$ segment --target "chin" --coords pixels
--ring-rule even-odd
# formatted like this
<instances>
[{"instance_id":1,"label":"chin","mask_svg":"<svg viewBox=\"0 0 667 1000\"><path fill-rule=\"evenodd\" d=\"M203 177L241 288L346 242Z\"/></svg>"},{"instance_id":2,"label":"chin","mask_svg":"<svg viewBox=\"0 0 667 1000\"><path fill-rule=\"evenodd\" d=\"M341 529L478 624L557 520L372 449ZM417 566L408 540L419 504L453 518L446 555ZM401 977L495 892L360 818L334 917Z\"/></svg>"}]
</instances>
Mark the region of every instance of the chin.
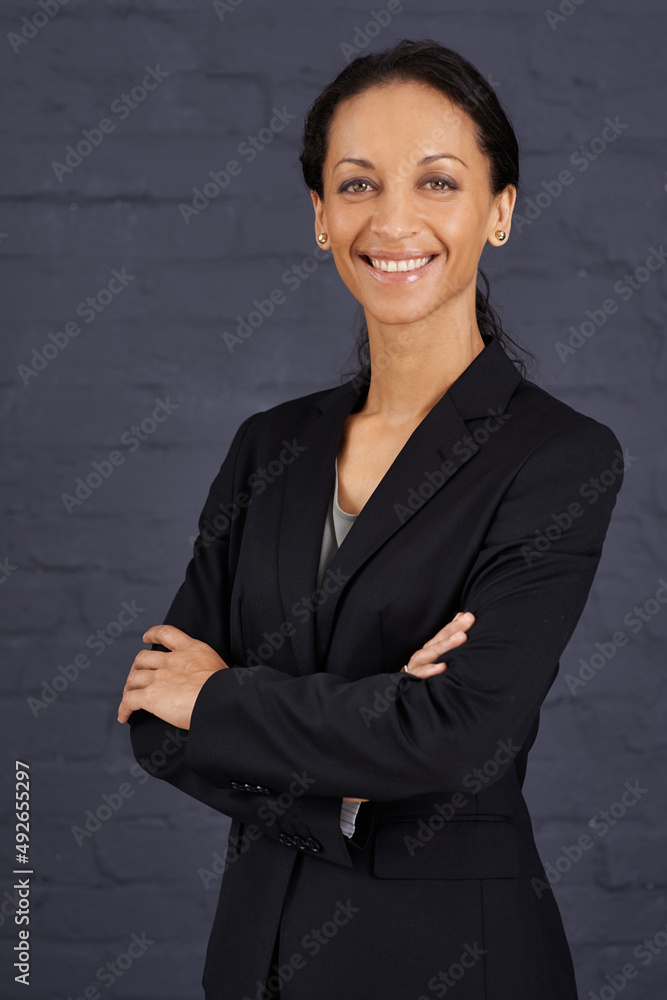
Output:
<instances>
[{"instance_id":1,"label":"chin","mask_svg":"<svg viewBox=\"0 0 667 1000\"><path fill-rule=\"evenodd\" d=\"M404 325L421 321L431 315L437 307L437 304L432 307L425 306L421 308L417 307L398 309L387 305L387 307L374 311L365 306L365 312L369 315L377 322L387 326L398 325Z\"/></svg>"}]
</instances>

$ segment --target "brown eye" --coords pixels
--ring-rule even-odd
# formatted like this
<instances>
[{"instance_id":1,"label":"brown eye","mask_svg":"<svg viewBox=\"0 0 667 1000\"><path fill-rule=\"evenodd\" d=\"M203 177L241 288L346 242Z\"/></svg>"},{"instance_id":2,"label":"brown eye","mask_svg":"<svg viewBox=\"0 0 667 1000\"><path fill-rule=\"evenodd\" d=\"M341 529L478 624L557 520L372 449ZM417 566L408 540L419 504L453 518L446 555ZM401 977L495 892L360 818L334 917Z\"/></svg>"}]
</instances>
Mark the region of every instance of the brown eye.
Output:
<instances>
[{"instance_id":1,"label":"brown eye","mask_svg":"<svg viewBox=\"0 0 667 1000\"><path fill-rule=\"evenodd\" d=\"M449 180L443 177L432 177L426 183L427 185L432 184L438 184L443 186L432 188L432 190L443 191L448 189L452 190L456 190L457 188L455 184Z\"/></svg>"},{"instance_id":2,"label":"brown eye","mask_svg":"<svg viewBox=\"0 0 667 1000\"><path fill-rule=\"evenodd\" d=\"M353 191L351 190L354 185L366 185L367 188L369 185L367 181L359 179L354 179L345 183L339 190L339 192L362 193L367 193L364 191Z\"/></svg>"}]
</instances>

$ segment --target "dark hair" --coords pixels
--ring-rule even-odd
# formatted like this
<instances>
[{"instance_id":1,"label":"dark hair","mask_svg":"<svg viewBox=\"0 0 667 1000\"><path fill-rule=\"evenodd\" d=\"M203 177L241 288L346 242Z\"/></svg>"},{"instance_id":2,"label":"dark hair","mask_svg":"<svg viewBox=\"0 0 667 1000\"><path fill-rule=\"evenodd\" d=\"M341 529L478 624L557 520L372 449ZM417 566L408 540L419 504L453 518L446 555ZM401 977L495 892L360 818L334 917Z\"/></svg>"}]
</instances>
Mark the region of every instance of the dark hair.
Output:
<instances>
[{"instance_id":1,"label":"dark hair","mask_svg":"<svg viewBox=\"0 0 667 1000\"><path fill-rule=\"evenodd\" d=\"M431 39L416 41L403 39L391 48L356 58L338 74L316 99L306 115L299 158L306 185L323 199L323 166L326 158L331 124L336 110L340 103L373 87L396 80L422 82L441 92L467 113L474 123L479 148L489 158L492 194L499 194L509 183L519 189L519 149L516 134L493 89L475 67L461 55ZM489 283L483 271L478 269L484 288L476 288L476 317L480 332L497 338L517 363L522 375L526 375L525 361L517 351L535 360L531 352L515 343L504 329L500 318L489 303ZM367 324L360 306L361 324L356 345L358 363L363 367L370 364Z\"/></svg>"}]
</instances>

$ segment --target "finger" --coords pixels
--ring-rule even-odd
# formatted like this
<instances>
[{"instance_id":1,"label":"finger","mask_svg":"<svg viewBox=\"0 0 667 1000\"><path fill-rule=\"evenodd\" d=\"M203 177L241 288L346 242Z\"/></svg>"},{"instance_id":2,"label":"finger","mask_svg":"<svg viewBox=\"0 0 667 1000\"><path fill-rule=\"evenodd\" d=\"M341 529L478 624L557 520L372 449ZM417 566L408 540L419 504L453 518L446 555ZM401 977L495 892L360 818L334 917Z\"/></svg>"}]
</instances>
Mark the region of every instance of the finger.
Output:
<instances>
[{"instance_id":1,"label":"finger","mask_svg":"<svg viewBox=\"0 0 667 1000\"><path fill-rule=\"evenodd\" d=\"M441 629L429 640L423 645L427 646L434 641L438 641L462 630L464 631L471 627L475 620L475 616L470 612L459 612L452 621L448 623Z\"/></svg>"},{"instance_id":2,"label":"finger","mask_svg":"<svg viewBox=\"0 0 667 1000\"><path fill-rule=\"evenodd\" d=\"M191 637L183 631L173 626L165 624L158 624L150 627L142 636L142 641L146 643L155 643L165 645L169 650L179 648L193 641Z\"/></svg>"},{"instance_id":3,"label":"finger","mask_svg":"<svg viewBox=\"0 0 667 1000\"><path fill-rule=\"evenodd\" d=\"M157 650L142 649L135 656L131 669L156 669L167 665L170 654Z\"/></svg>"},{"instance_id":4,"label":"finger","mask_svg":"<svg viewBox=\"0 0 667 1000\"><path fill-rule=\"evenodd\" d=\"M464 631L460 630L441 638L429 641L425 646L415 652L413 656L419 664L425 664L434 660L445 651L452 649L460 645L467 640L467 635Z\"/></svg>"},{"instance_id":5,"label":"finger","mask_svg":"<svg viewBox=\"0 0 667 1000\"><path fill-rule=\"evenodd\" d=\"M442 665L434 662L447 651L454 649L467 641L467 635L463 632L457 632L447 638L432 642L427 646L415 652L408 662L409 672L414 673L419 668L425 668L431 666L437 669L433 672L441 672Z\"/></svg>"},{"instance_id":6,"label":"finger","mask_svg":"<svg viewBox=\"0 0 667 1000\"><path fill-rule=\"evenodd\" d=\"M421 679L426 679L444 672L447 668L446 662L440 662L442 663L428 664L415 667L410 666L409 673Z\"/></svg>"},{"instance_id":7,"label":"finger","mask_svg":"<svg viewBox=\"0 0 667 1000\"><path fill-rule=\"evenodd\" d=\"M454 619L441 629L430 639L424 644L424 648L435 642L447 637L459 631L468 629L474 624L475 616L470 612L464 612L458 614Z\"/></svg>"},{"instance_id":8,"label":"finger","mask_svg":"<svg viewBox=\"0 0 667 1000\"><path fill-rule=\"evenodd\" d=\"M133 668L127 678L124 691L128 691L142 689L154 682L157 676L155 670L138 668Z\"/></svg>"},{"instance_id":9,"label":"finger","mask_svg":"<svg viewBox=\"0 0 667 1000\"><path fill-rule=\"evenodd\" d=\"M119 706L117 719L121 723L127 722L132 712L144 708L149 708L147 701L146 692L140 690L136 691L125 691Z\"/></svg>"},{"instance_id":10,"label":"finger","mask_svg":"<svg viewBox=\"0 0 667 1000\"><path fill-rule=\"evenodd\" d=\"M128 721L130 716L132 712L129 708L127 703L125 699L120 703L117 715L117 721L120 723L124 723Z\"/></svg>"}]
</instances>

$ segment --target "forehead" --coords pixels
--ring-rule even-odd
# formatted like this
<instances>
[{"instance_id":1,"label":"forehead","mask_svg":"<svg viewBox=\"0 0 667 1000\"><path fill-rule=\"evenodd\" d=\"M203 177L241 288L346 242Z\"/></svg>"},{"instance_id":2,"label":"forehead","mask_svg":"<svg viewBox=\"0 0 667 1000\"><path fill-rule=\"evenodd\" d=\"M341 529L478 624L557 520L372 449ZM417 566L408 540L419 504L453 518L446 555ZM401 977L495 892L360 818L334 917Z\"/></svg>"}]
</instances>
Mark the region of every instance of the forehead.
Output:
<instances>
[{"instance_id":1,"label":"forehead","mask_svg":"<svg viewBox=\"0 0 667 1000\"><path fill-rule=\"evenodd\" d=\"M404 155L411 150L419 151L425 155L437 152L453 152L469 163L472 158L479 165L485 158L478 146L475 123L463 109L440 91L425 83L414 81L392 81L386 84L376 85L344 101L337 107L330 126L327 159L332 165L342 156L363 156L368 159L392 154L398 150ZM441 147L443 143L449 143L448 149Z\"/></svg>"}]
</instances>

